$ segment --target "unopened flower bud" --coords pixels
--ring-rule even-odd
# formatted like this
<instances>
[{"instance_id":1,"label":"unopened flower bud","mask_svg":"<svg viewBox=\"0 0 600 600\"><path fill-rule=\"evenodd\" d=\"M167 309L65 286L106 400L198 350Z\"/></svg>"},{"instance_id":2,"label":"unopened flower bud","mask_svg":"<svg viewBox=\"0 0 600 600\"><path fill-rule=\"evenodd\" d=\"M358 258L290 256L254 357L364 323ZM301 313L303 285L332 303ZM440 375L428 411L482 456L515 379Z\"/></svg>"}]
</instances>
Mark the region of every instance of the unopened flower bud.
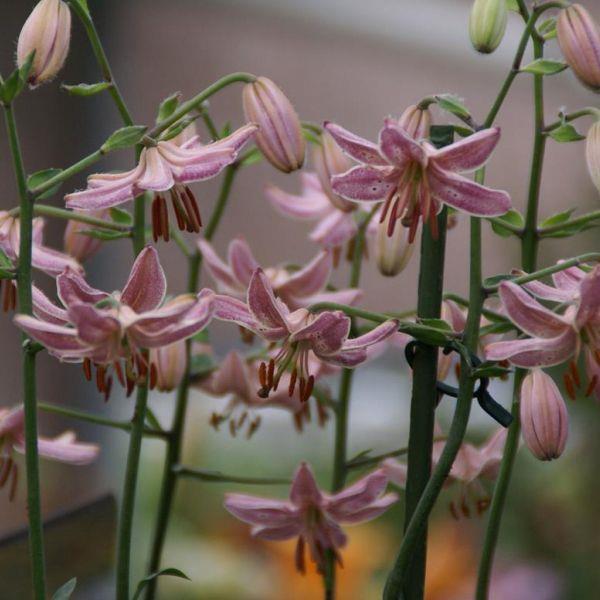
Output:
<instances>
[{"instance_id":1,"label":"unopened flower bud","mask_svg":"<svg viewBox=\"0 0 600 600\"><path fill-rule=\"evenodd\" d=\"M532 369L523 380L520 396L520 415L523 437L526 445L535 457L544 461L558 458L564 450L568 434L568 415L565 403L558 388L551 377L539 369Z\"/></svg>"},{"instance_id":2,"label":"unopened flower bud","mask_svg":"<svg viewBox=\"0 0 600 600\"><path fill-rule=\"evenodd\" d=\"M265 157L273 166L282 171L288 173L301 168L304 160L305 150L305 143L299 118L294 108L289 100L275 83L266 77L259 77L252 83L246 85L243 92L243 108L247 120L258 124L260 128L255 135L257 145Z\"/></svg>"},{"instance_id":3,"label":"unopened flower bud","mask_svg":"<svg viewBox=\"0 0 600 600\"><path fill-rule=\"evenodd\" d=\"M472 45L479 52L487 54L492 52L498 47L502 40L505 32L507 23L508 11L506 0L475 0L471 10L469 24L469 33Z\"/></svg>"},{"instance_id":4,"label":"unopened flower bud","mask_svg":"<svg viewBox=\"0 0 600 600\"><path fill-rule=\"evenodd\" d=\"M591 179L600 193L600 119L591 126L588 132L586 142L586 160Z\"/></svg>"},{"instance_id":5,"label":"unopened flower bud","mask_svg":"<svg viewBox=\"0 0 600 600\"><path fill-rule=\"evenodd\" d=\"M186 343L184 339L169 345L150 350L150 362L156 369L156 389L163 392L171 391L177 388L181 382L185 374L186 366Z\"/></svg>"},{"instance_id":6,"label":"unopened flower bud","mask_svg":"<svg viewBox=\"0 0 600 600\"><path fill-rule=\"evenodd\" d=\"M429 137L429 134L431 122L431 112L426 108L421 108L416 105L411 105L403 112L398 121L401 127L406 130L409 135L417 140Z\"/></svg>"},{"instance_id":7,"label":"unopened flower bud","mask_svg":"<svg viewBox=\"0 0 600 600\"><path fill-rule=\"evenodd\" d=\"M600 31L597 24L587 10L579 4L574 4L561 11L557 20L557 37L559 45L566 61L583 84L595 91L600 91Z\"/></svg>"},{"instance_id":8,"label":"unopened flower bud","mask_svg":"<svg viewBox=\"0 0 600 600\"><path fill-rule=\"evenodd\" d=\"M35 7L26 21L19 36L17 48L17 63L20 68L24 64L31 52L35 51L33 62L29 77L29 82L32 87L38 85L54 78L63 65L69 50L71 19L71 15L68 5L61 0L41 0Z\"/></svg>"},{"instance_id":9,"label":"unopened flower bud","mask_svg":"<svg viewBox=\"0 0 600 600\"><path fill-rule=\"evenodd\" d=\"M326 194L334 206L341 210L348 212L356 209L357 205L342 198L333 192L331 184L331 177L344 173L351 168L352 162L347 155L343 153L330 134L325 129L320 137L321 145L315 144L313 152L314 166L323 189Z\"/></svg>"},{"instance_id":10,"label":"unopened flower bud","mask_svg":"<svg viewBox=\"0 0 600 600\"><path fill-rule=\"evenodd\" d=\"M98 251L102 244L102 240L93 237L82 232L84 232L94 228L88 224L70 219L65 229L63 241L65 252L76 259L80 262L84 262ZM101 211L87 211L86 214L98 218L105 218L107 211L103 210Z\"/></svg>"},{"instance_id":11,"label":"unopened flower bud","mask_svg":"<svg viewBox=\"0 0 600 600\"><path fill-rule=\"evenodd\" d=\"M409 243L409 229L405 227L399 226L394 227L392 234L389 236L389 221L392 211L388 210L386 217L379 225L377 230L375 242L375 256L377 265L381 274L385 276L394 276L400 273L407 265L412 255L414 248L414 244Z\"/></svg>"}]
</instances>

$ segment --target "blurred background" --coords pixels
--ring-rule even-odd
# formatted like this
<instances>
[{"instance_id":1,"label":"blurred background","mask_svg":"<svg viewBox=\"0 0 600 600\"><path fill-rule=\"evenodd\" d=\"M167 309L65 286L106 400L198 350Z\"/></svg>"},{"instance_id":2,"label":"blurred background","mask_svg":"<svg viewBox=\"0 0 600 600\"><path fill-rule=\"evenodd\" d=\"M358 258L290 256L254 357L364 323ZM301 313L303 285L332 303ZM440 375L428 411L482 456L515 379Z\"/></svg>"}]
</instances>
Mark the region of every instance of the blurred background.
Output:
<instances>
[{"instance_id":1,"label":"blurred background","mask_svg":"<svg viewBox=\"0 0 600 600\"><path fill-rule=\"evenodd\" d=\"M367 3L356 0L127 0L88 0L117 79L137 124L152 123L159 101L178 90L188 97L228 72L249 71L271 77L286 91L304 120L331 120L374 140L384 118L433 93L451 92L461 96L479 121L488 110L509 67L523 25L512 13L506 37L496 53L484 57L471 50L467 30L470 2L455 0L371 0ZM554 464L535 462L525 449L519 453L500 540L492 598L545 600L595 597L600 581L597 567L600 536L597 465L600 446L598 407L588 399L570 404L571 430L567 452ZM293 544L253 542L247 528L222 509L223 494L236 486L181 480L163 563L185 571L193 582L165 578L160 584L160 598L261 599L321 598L320 581L315 572L301 578L293 569ZM107 495L118 495L123 479L127 434L42 414L41 429L46 436L74 427L82 439L102 444L101 460L89 468L63 467L46 462L42 466L44 515L54 520L48 534L50 590L76 575L80 581L74 598L111 598L115 510ZM60 90L59 85L101 80L80 24L74 16L71 53L57 81L22 96L16 109L27 171L66 166L97 148L121 122L108 95L77 99ZM288 413L266 411L261 428L249 442L209 428L207 419L226 401L192 393L183 462L192 466L258 476L288 476L302 458L311 462L323 487L330 485L332 429L312 423L301 436L295 433ZM265 163L241 172L214 245L222 254L232 236L244 235L261 263L304 262L317 252L306 238L310 225L284 220L271 209L262 192L267 181L298 192L298 175L283 176ZM393 350L358 372L352 397L349 456L369 448L379 453L406 445L410 377L401 353ZM454 521L447 508L452 496L441 496L431 530L427 599L460 600L471 597L486 517ZM340 599L376 599L401 538L402 501L375 523L352 527L340 580ZM523 210L532 140L531 77L521 74L497 120L504 134L487 174L488 184L510 191L516 208ZM598 195L586 173L583 143L559 144L549 141L542 185L541 218L573 206L579 213L598 208ZM39 399L123 419L131 417L132 401L114 393L107 405L75 366L61 365L40 354ZM26 521L25 489L21 483L16 501L0 496L0 564L1 598L27 598L29 593L23 526ZM134 580L143 576L158 495L164 443L145 440L135 529ZM375 310L405 310L416 304L417 258L398 278L383 279L371 261L364 268L365 307ZM89 280L102 289L120 289L129 269L131 248L126 241L109 243L85 266ZM553 122L560 108L574 110L598 102L568 71L546 79L546 118ZM19 338L7 314L0 322L3 350L0 374L3 407L20 402ZM33 3L5 3L0 11L0 68L4 76L12 69L16 39ZM467 221L462 217L450 234L445 289L462 294L467 290ZM517 241L495 238L485 225L484 276L506 271L520 262ZM542 242L539 265L550 265L560 257L598 249L598 236L593 230L573 239ZM243 123L239 85L226 90L211 100L211 114L217 123ZM184 290L186 265L174 244L159 246L171 293ZM9 209L18 203L6 143L0 153L1 209ZM215 352L220 355L240 343L235 327L212 327ZM495 426L475 405L468 435L473 442L483 440ZM194 186L204 216L209 214L220 181L216 180ZM169 424L174 397L154 394L150 404L164 424ZM132 167L130 153L121 151L97 166L103 170ZM46 241L55 247L62 246L63 223L53 222L46 227ZM87 172L46 202L62 207L62 195L83 185ZM243 487L247 493L286 495L286 488ZM495 385L494 395L507 405L510 383ZM346 265L339 266L333 281L340 286L349 278ZM453 408L447 399L440 409L440 423L446 424ZM38 274L36 282L49 291L53 282ZM548 43L548 56L560 58L555 43ZM586 6L600 18L597 4L590 1Z\"/></svg>"}]
</instances>

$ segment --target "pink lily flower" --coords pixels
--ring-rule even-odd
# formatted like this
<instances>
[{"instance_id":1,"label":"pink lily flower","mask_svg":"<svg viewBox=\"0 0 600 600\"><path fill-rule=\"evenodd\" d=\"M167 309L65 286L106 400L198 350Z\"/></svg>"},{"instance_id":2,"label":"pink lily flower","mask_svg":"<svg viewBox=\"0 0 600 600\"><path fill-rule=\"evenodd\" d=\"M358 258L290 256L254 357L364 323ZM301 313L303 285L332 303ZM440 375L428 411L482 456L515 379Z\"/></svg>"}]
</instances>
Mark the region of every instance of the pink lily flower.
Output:
<instances>
[{"instance_id":1,"label":"pink lily flower","mask_svg":"<svg viewBox=\"0 0 600 600\"><path fill-rule=\"evenodd\" d=\"M291 194L273 185L267 185L264 192L274 208L284 216L302 220L318 220L317 224L309 235L310 239L325 249L339 249L356 236L357 228L353 211L342 209L332 203L323 188L318 176L314 173L305 172L300 175L301 179L302 190L300 195Z\"/></svg>"},{"instance_id":2,"label":"pink lily flower","mask_svg":"<svg viewBox=\"0 0 600 600\"><path fill-rule=\"evenodd\" d=\"M272 286L262 269L258 268L253 272L248 289L246 302L224 295L215 296L215 317L222 320L234 322L258 335L269 342L281 342L282 346L276 356L267 363L261 363L259 373L261 388L260 394L267 398L271 390L276 391L283 373L287 370L292 372L288 395L292 396L297 380L300 387L300 396L303 402L310 397L314 383L314 376L310 371L308 359L310 350L322 361L352 369L367 360L367 348L385 339L397 330L398 321L393 319L385 322L364 335L349 340L350 320L342 311L324 311L315 315L304 308L291 311L281 299L276 298Z\"/></svg>"},{"instance_id":3,"label":"pink lily flower","mask_svg":"<svg viewBox=\"0 0 600 600\"><path fill-rule=\"evenodd\" d=\"M497 476L499 469L507 433L505 428L500 427L479 447L469 443L462 443L445 485L458 484L460 489L455 499L450 502L450 511L457 520L459 516L458 507L463 515L469 518L473 506L479 515L487 509L490 503L490 496L483 484L483 481L493 481ZM391 482L402 488L406 487L407 465L391 458L383 461L381 467ZM441 456L445 441L436 441L433 447L432 460L434 467Z\"/></svg>"},{"instance_id":4,"label":"pink lily flower","mask_svg":"<svg viewBox=\"0 0 600 600\"><path fill-rule=\"evenodd\" d=\"M397 219L401 219L403 225L410 228L409 240L414 241L419 220L429 223L433 236L437 234L437 222L435 218L444 204L476 216L497 216L505 213L511 206L510 196L505 192L488 188L463 177L460 173L471 172L484 165L499 141L501 131L497 128L486 129L441 149L437 149L427 142L411 136L395 119L387 118L384 123L377 145L356 135L333 123L325 123L325 127L344 151L362 164L332 178L332 191L349 200L365 202L385 202L380 219L382 223L391 210L388 234L392 235Z\"/></svg>"},{"instance_id":5,"label":"pink lily flower","mask_svg":"<svg viewBox=\"0 0 600 600\"><path fill-rule=\"evenodd\" d=\"M545 299L569 303L566 311L561 315L550 310L538 302L521 287L510 281L502 282L498 291L506 312L513 323L526 334L529 338L492 343L486 347L486 358L490 360L508 360L517 367L530 368L557 365L570 360L570 372L565 373L565 385L570 396L575 397L575 388L581 384L576 362L582 348L585 353L588 384L585 395L599 392L600 338L600 266L596 266L591 272L587 273L580 269L568 269L553 275L555 288L536 281L525 285L528 290Z\"/></svg>"},{"instance_id":6,"label":"pink lily flower","mask_svg":"<svg viewBox=\"0 0 600 600\"><path fill-rule=\"evenodd\" d=\"M323 291L329 279L333 266L332 252L322 251L302 269L293 272L282 266L264 269L265 276L269 279L275 294L285 302L292 309L307 307L318 302L333 302L352 305L361 299L362 291L358 289L347 289L331 292ZM204 264L217 285L218 291L240 298L244 298L253 272L260 266L254 257L248 244L244 239L238 238L230 242L228 250L228 264L221 260L210 243L204 240L198 240L198 246L204 258Z\"/></svg>"},{"instance_id":7,"label":"pink lily flower","mask_svg":"<svg viewBox=\"0 0 600 600\"><path fill-rule=\"evenodd\" d=\"M13 452L25 454L24 408L22 404L11 409L5 408L0 408L0 488L4 487L10 479L9 499L13 501L16 491L18 472L17 466L13 458ZM75 432L67 431L54 438L38 437L38 451L40 456L68 464L77 465L86 465L95 460L99 453L98 445L77 442Z\"/></svg>"},{"instance_id":8,"label":"pink lily flower","mask_svg":"<svg viewBox=\"0 0 600 600\"><path fill-rule=\"evenodd\" d=\"M300 390L297 386L290 396L289 391L293 376L288 371L282 374L278 389L265 398L260 392L262 388L258 374L260 361L246 359L235 351L230 351L215 371L200 381L198 387L211 395L228 398L227 405L221 413L212 413L211 424L216 430L222 422L228 421L231 435L235 436L238 431L247 423L247 435L249 439L258 428L261 422L260 409L267 408L280 408L290 412L297 431L302 432L305 423L311 422L310 404L301 399ZM323 376L336 372L337 368L318 360L311 351L308 359L311 372L317 381ZM316 406L320 425L324 424L328 416L325 408L317 401Z\"/></svg>"},{"instance_id":9,"label":"pink lily flower","mask_svg":"<svg viewBox=\"0 0 600 600\"><path fill-rule=\"evenodd\" d=\"M175 140L158 141L155 146L143 148L137 167L124 173L106 173L90 175L86 190L68 194L65 198L67 207L87 211L98 211L119 205L132 199L143 192L150 191L155 193L152 210L154 241L161 237L167 242L169 238L169 224L166 201L163 193L169 193L179 229L198 233L201 226L200 214L196 200L187 184L208 179L217 175L227 166L235 161L243 145L253 136L257 129L256 124L247 124L221 140L205 145L200 144L196 135L179 145Z\"/></svg>"},{"instance_id":10,"label":"pink lily flower","mask_svg":"<svg viewBox=\"0 0 600 600\"><path fill-rule=\"evenodd\" d=\"M132 371L136 362L139 377L145 376L147 365L140 349L160 348L189 337L204 328L212 318L213 304L213 293L207 290L196 296L190 294L178 296L163 303L166 292L166 279L155 248L147 246L138 256L122 291L109 294L90 286L80 274L67 270L57 278L58 294L64 308L57 307L34 287L34 316L17 315L14 322L30 336L46 347L49 352L62 360L83 361L86 377L90 379L92 361L98 368L96 380L99 390L108 396L113 378L106 379L106 368L112 364L121 383L126 385L120 363L124 358L128 391L130 394L136 379ZM157 369L151 366L150 379L151 388L156 383Z\"/></svg>"},{"instance_id":11,"label":"pink lily flower","mask_svg":"<svg viewBox=\"0 0 600 600\"><path fill-rule=\"evenodd\" d=\"M326 551L331 550L341 565L340 550L346 544L347 538L341 527L340 523L355 524L371 520L383 514L398 499L395 493L384 494L388 481L382 470L374 471L338 493L331 495L320 491L310 467L303 461L295 472L288 500L277 500L240 494L226 494L224 506L233 515L244 522L252 525L251 534L260 539L276 541L298 538L296 549L296 569L305 574L305 545L309 550L310 556L320 573L324 571Z\"/></svg>"}]
</instances>

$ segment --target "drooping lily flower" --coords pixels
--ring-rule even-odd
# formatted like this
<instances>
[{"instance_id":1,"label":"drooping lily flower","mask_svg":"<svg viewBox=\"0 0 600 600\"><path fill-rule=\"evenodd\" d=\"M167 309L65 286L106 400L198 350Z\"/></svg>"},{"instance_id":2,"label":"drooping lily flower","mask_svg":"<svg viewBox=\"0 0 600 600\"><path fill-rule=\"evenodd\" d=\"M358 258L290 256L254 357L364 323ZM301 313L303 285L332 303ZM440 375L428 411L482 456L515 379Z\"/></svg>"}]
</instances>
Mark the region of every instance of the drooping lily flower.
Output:
<instances>
[{"instance_id":1,"label":"drooping lily flower","mask_svg":"<svg viewBox=\"0 0 600 600\"><path fill-rule=\"evenodd\" d=\"M281 299L276 298L272 287L263 270L259 268L254 271L249 284L246 302L224 295L215 295L215 318L236 323L270 342L281 342L282 346L277 355L267 363L260 364L259 377L261 385L261 394L267 397L272 390L276 391L283 373L287 370L292 373L289 391L291 397L298 380L301 400L305 401L310 397L314 383L314 376L310 371L308 360L311 349L320 360L352 369L367 360L367 348L385 339L397 330L398 320L390 319L364 335L349 340L350 320L342 311L324 311L315 315L304 308L291 311Z\"/></svg>"},{"instance_id":2,"label":"drooping lily flower","mask_svg":"<svg viewBox=\"0 0 600 600\"><path fill-rule=\"evenodd\" d=\"M5 408L0 408L0 488L4 487L10 480L9 495L11 500L15 497L18 476L16 463L13 458L13 451L25 455L25 436L24 409L22 404L11 409ZM75 432L67 431L54 438L38 437L38 451L40 456L68 464L77 465L88 465L100 454L98 445L77 442Z\"/></svg>"},{"instance_id":3,"label":"drooping lily flower","mask_svg":"<svg viewBox=\"0 0 600 600\"><path fill-rule=\"evenodd\" d=\"M501 282L499 291L506 313L512 322L526 334L529 338L492 343L486 347L486 358L490 360L508 360L518 367L529 368L557 365L570 360L570 372L565 373L565 385L570 396L575 397L575 388L580 386L580 377L575 363L581 350L585 351L588 382L585 394L598 393L600 388L598 374L600 362L600 266L596 266L592 271L586 274L583 270L574 268L556 273L553 277L556 288L535 281L523 286L539 297L568 304L566 311L562 315L550 310L538 302L521 287L510 281Z\"/></svg>"},{"instance_id":4,"label":"drooping lily flower","mask_svg":"<svg viewBox=\"0 0 600 600\"><path fill-rule=\"evenodd\" d=\"M277 297L281 298L292 310L319 302L333 302L352 305L362 298L362 291L358 289L346 289L333 292L323 291L329 279L333 266L332 252L322 251L304 267L296 271L291 271L282 266L264 269L265 276L268 278ZM240 298L244 298L254 271L260 266L254 257L249 246L245 240L238 238L230 242L228 250L228 265L221 260L209 242L200 239L197 243L204 259L204 264L217 285L218 291Z\"/></svg>"},{"instance_id":5,"label":"drooping lily flower","mask_svg":"<svg viewBox=\"0 0 600 600\"><path fill-rule=\"evenodd\" d=\"M91 287L79 273L68 270L57 278L58 294L65 309L58 308L38 290L34 289L34 316L17 315L14 322L29 335L46 347L49 352L62 360L84 362L85 375L90 378L90 361L98 366L96 379L99 390L109 395L112 378L106 379L106 368L112 364L121 383L125 384L120 362L124 358L127 383L130 392L136 380L133 371L136 365L140 377L145 375L147 366L140 349L164 347L193 335L205 327L213 315L213 293L207 290L196 296L190 294L178 296L163 303L166 291L166 279L155 249L148 245L137 257L123 290L110 294ZM153 368L150 374L151 388L156 381L156 372Z\"/></svg>"},{"instance_id":6,"label":"drooping lily flower","mask_svg":"<svg viewBox=\"0 0 600 600\"><path fill-rule=\"evenodd\" d=\"M450 502L450 511L455 518L459 519L459 510L467 518L471 516L473 506L479 515L486 510L490 502L490 496L483 484L484 480L492 481L496 478L502 457L507 430L503 427L499 428L479 447L469 443L463 443L458 452L445 485L458 484L460 489L455 499ZM391 458L383 461L381 467L391 482L402 488L406 487L407 465ZM432 459L433 466L437 464L444 448L445 441L436 441L433 446Z\"/></svg>"},{"instance_id":7,"label":"drooping lily flower","mask_svg":"<svg viewBox=\"0 0 600 600\"><path fill-rule=\"evenodd\" d=\"M200 214L196 200L187 184L208 179L217 175L227 166L235 161L241 148L256 133L257 125L247 124L225 138L206 145L201 145L196 135L180 145L175 140L159 141L155 146L143 148L137 167L124 173L105 173L90 175L86 190L69 194L65 198L67 207L87 211L103 210L126 202L145 191L155 192L152 210L154 239L169 239L169 223L165 195L169 194L179 229L198 233L201 226Z\"/></svg>"},{"instance_id":8,"label":"drooping lily flower","mask_svg":"<svg viewBox=\"0 0 600 600\"><path fill-rule=\"evenodd\" d=\"M296 567L301 573L305 573L305 546L308 546L310 556L320 573L324 571L327 550L331 550L341 564L340 549L346 544L347 538L339 524L355 524L371 520L379 516L398 500L395 493L384 494L388 481L382 470L374 471L338 493L330 495L319 489L311 469L306 463L301 463L294 476L290 491L289 500L277 500L240 494L226 494L224 504L225 508L236 517L252 526L251 534L260 539L276 541L298 538L296 550Z\"/></svg>"},{"instance_id":9,"label":"drooping lily flower","mask_svg":"<svg viewBox=\"0 0 600 600\"><path fill-rule=\"evenodd\" d=\"M310 403L301 400L299 386L295 388L290 396L289 392L292 376L290 372L284 372L281 377L278 389L265 398L260 392L262 388L258 374L260 361L246 359L235 351L230 351L214 372L199 381L198 387L213 396L226 397L228 401L223 411L212 414L211 425L217 429L222 422L228 421L230 431L233 436L247 424L247 437L251 437L258 428L261 422L260 410L266 408L280 408L290 412L296 429L301 432L305 424L311 421ZM310 370L316 381L323 376L336 372L337 368L318 360L311 352L308 359ZM323 425L328 417L325 407L316 402L319 424Z\"/></svg>"},{"instance_id":10,"label":"drooping lily flower","mask_svg":"<svg viewBox=\"0 0 600 600\"><path fill-rule=\"evenodd\" d=\"M366 202L385 202L380 218L382 223L390 210L389 235L393 233L396 221L400 219L403 225L410 228L410 240L414 240L419 220L429 224L435 236L437 223L435 218L444 204L476 216L495 216L503 214L511 207L510 198L506 192L491 189L463 177L460 173L473 171L484 165L499 141L500 131L497 127L483 130L441 149L436 149L429 143L411 136L395 119L387 118L385 122L377 145L356 135L333 123L325 123L326 128L345 152L362 164L351 169L347 173L333 177L331 186L335 192L348 200Z\"/></svg>"}]
</instances>

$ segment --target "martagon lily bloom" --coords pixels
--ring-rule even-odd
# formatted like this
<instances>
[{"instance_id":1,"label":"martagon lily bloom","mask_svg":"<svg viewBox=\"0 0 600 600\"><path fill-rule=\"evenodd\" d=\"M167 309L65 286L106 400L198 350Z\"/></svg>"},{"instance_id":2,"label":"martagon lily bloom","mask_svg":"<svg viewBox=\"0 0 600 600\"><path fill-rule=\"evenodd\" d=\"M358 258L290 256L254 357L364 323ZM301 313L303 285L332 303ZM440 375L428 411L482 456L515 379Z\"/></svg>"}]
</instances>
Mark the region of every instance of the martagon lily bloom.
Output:
<instances>
[{"instance_id":1,"label":"martagon lily bloom","mask_svg":"<svg viewBox=\"0 0 600 600\"><path fill-rule=\"evenodd\" d=\"M291 397L298 381L301 401L306 401L311 395L315 379L310 370L309 357L310 350L322 361L350 368L356 367L368 358L367 348L389 337L397 330L398 321L393 319L388 320L367 333L354 339L349 339L350 320L342 311L323 311L315 315L304 308L291 311L281 299L276 298L272 286L261 268L254 271L249 284L246 302L224 295L216 295L214 318L234 322L258 335L269 342L281 342L281 347L277 355L266 363L262 362L259 369L260 394L267 398L271 391L276 391L284 371L291 371L289 394Z\"/></svg>"},{"instance_id":2,"label":"martagon lily bloom","mask_svg":"<svg viewBox=\"0 0 600 600\"><path fill-rule=\"evenodd\" d=\"M485 352L487 360L508 360L517 367L530 368L557 365L570 360L569 371L564 374L566 388L571 397L575 397L575 388L581 384L576 362L580 352L584 350L588 384L584 395L595 393L600 398L600 266L596 266L590 273L575 267L553 274L554 287L538 282L531 282L522 287L510 281L501 282L499 293L507 315L514 324L530 337L493 343L486 347ZM564 314L558 314L548 309L527 293L523 287L542 299L569 304Z\"/></svg>"},{"instance_id":3,"label":"martagon lily bloom","mask_svg":"<svg viewBox=\"0 0 600 600\"><path fill-rule=\"evenodd\" d=\"M140 350L163 347L194 335L210 322L213 309L213 293L207 290L196 296L190 294L178 296L163 303L166 292L166 279L155 249L148 246L137 256L123 290L110 294L92 287L78 273L68 270L57 278L57 289L64 308L57 307L35 287L33 297L35 317L17 314L14 322L30 336L46 347L49 352L62 360L79 362L83 360L86 377L91 378L91 362L97 365L96 381L98 389L108 397L113 377L106 378L106 369L112 364L122 385L126 384L130 393L137 380L133 369L137 367L138 377L145 376L148 366ZM156 368L150 365L150 387L155 386L157 375ZM121 359L125 359L125 378L121 366Z\"/></svg>"},{"instance_id":4,"label":"martagon lily bloom","mask_svg":"<svg viewBox=\"0 0 600 600\"><path fill-rule=\"evenodd\" d=\"M298 386L291 395L288 394L292 375L288 372L283 372L278 389L265 398L259 394L261 387L258 374L260 362L256 360L248 360L235 351L231 351L226 356L217 369L208 376L199 381L198 387L211 395L227 398L227 404L222 411L211 415L211 424L216 430L223 422L228 421L230 432L233 436L246 425L246 434L249 439L261 424L261 409L270 408L279 408L290 412L297 432L302 432L305 424L311 421L310 403L302 401ZM309 367L316 381L322 376L335 372L337 368L320 361L311 353L309 357ZM324 406L317 402L316 406L319 424L323 425L328 417Z\"/></svg>"},{"instance_id":5,"label":"martagon lily bloom","mask_svg":"<svg viewBox=\"0 0 600 600\"><path fill-rule=\"evenodd\" d=\"M484 480L493 481L497 476L502 456L507 430L503 427L499 428L479 447L469 443L463 443L458 452L445 485L455 483L460 486L460 490L456 497L450 504L450 511L457 520L461 512L467 518L471 516L472 506L479 515L486 510L490 502L490 496L483 484ZM381 467L391 482L402 488L406 487L407 465L391 458L383 461ZM436 441L433 446L432 459L434 466L438 462L444 447L445 441Z\"/></svg>"},{"instance_id":6,"label":"martagon lily bloom","mask_svg":"<svg viewBox=\"0 0 600 600\"><path fill-rule=\"evenodd\" d=\"M358 289L346 289L333 292L323 291L329 279L333 266L332 252L322 251L304 267L293 272L283 266L264 269L265 276L268 278L277 297L281 298L291 309L306 307L318 302L333 302L352 305L361 299L362 291ZM254 257L248 244L244 239L238 238L231 241L228 248L228 265L220 259L210 243L204 240L198 240L198 246L204 259L203 263L216 283L219 291L240 298L244 298L254 271L260 266Z\"/></svg>"},{"instance_id":7,"label":"martagon lily bloom","mask_svg":"<svg viewBox=\"0 0 600 600\"><path fill-rule=\"evenodd\" d=\"M145 191L155 192L152 210L154 240L162 237L165 241L169 241L169 223L165 195L169 194L179 229L198 233L201 226L200 213L194 196L187 184L208 179L217 175L227 166L235 161L241 148L256 133L257 125L247 124L221 140L205 145L198 142L198 136L194 136L180 144L175 139L158 141L155 146L143 148L137 167L127 172L94 174L89 177L87 189L69 194L65 198L67 207L87 211L99 211L125 203Z\"/></svg>"},{"instance_id":8,"label":"martagon lily bloom","mask_svg":"<svg viewBox=\"0 0 600 600\"><path fill-rule=\"evenodd\" d=\"M24 405L20 405L10 409L6 408L0 408L0 488L4 487L10 480L9 497L12 501L16 492L17 480L17 466L13 458L13 451L25 454ZM98 445L77 442L74 432L68 431L54 438L38 437L38 451L40 456L68 464L77 465L86 465L93 461L99 454L99 449Z\"/></svg>"},{"instance_id":9,"label":"martagon lily bloom","mask_svg":"<svg viewBox=\"0 0 600 600\"><path fill-rule=\"evenodd\" d=\"M325 123L326 128L344 151L362 164L332 178L332 191L349 200L365 202L385 202L380 218L382 223L390 210L388 235L392 234L397 220L410 229L409 240L414 241L419 220L429 223L433 235L437 235L437 215L444 204L472 215L489 217L503 214L511 207L510 197L506 192L492 189L471 181L459 174L473 171L483 166L499 141L500 131L497 127L483 130L441 149L437 149L426 141L412 137L395 119L387 118L380 133L378 145L360 137L333 123Z\"/></svg>"},{"instance_id":10,"label":"martagon lily bloom","mask_svg":"<svg viewBox=\"0 0 600 600\"><path fill-rule=\"evenodd\" d=\"M332 551L337 561L341 564L340 550L348 541L339 523L355 524L371 520L379 516L398 500L395 493L384 494L388 481L382 470L376 470L338 493L331 495L322 492L318 487L311 469L306 463L301 463L294 476L288 500L278 500L239 494L226 494L224 506L233 515L252 526L251 534L260 539L276 541L298 538L296 549L296 567L301 573L305 573L305 546L320 573L325 571L326 550Z\"/></svg>"}]
</instances>

